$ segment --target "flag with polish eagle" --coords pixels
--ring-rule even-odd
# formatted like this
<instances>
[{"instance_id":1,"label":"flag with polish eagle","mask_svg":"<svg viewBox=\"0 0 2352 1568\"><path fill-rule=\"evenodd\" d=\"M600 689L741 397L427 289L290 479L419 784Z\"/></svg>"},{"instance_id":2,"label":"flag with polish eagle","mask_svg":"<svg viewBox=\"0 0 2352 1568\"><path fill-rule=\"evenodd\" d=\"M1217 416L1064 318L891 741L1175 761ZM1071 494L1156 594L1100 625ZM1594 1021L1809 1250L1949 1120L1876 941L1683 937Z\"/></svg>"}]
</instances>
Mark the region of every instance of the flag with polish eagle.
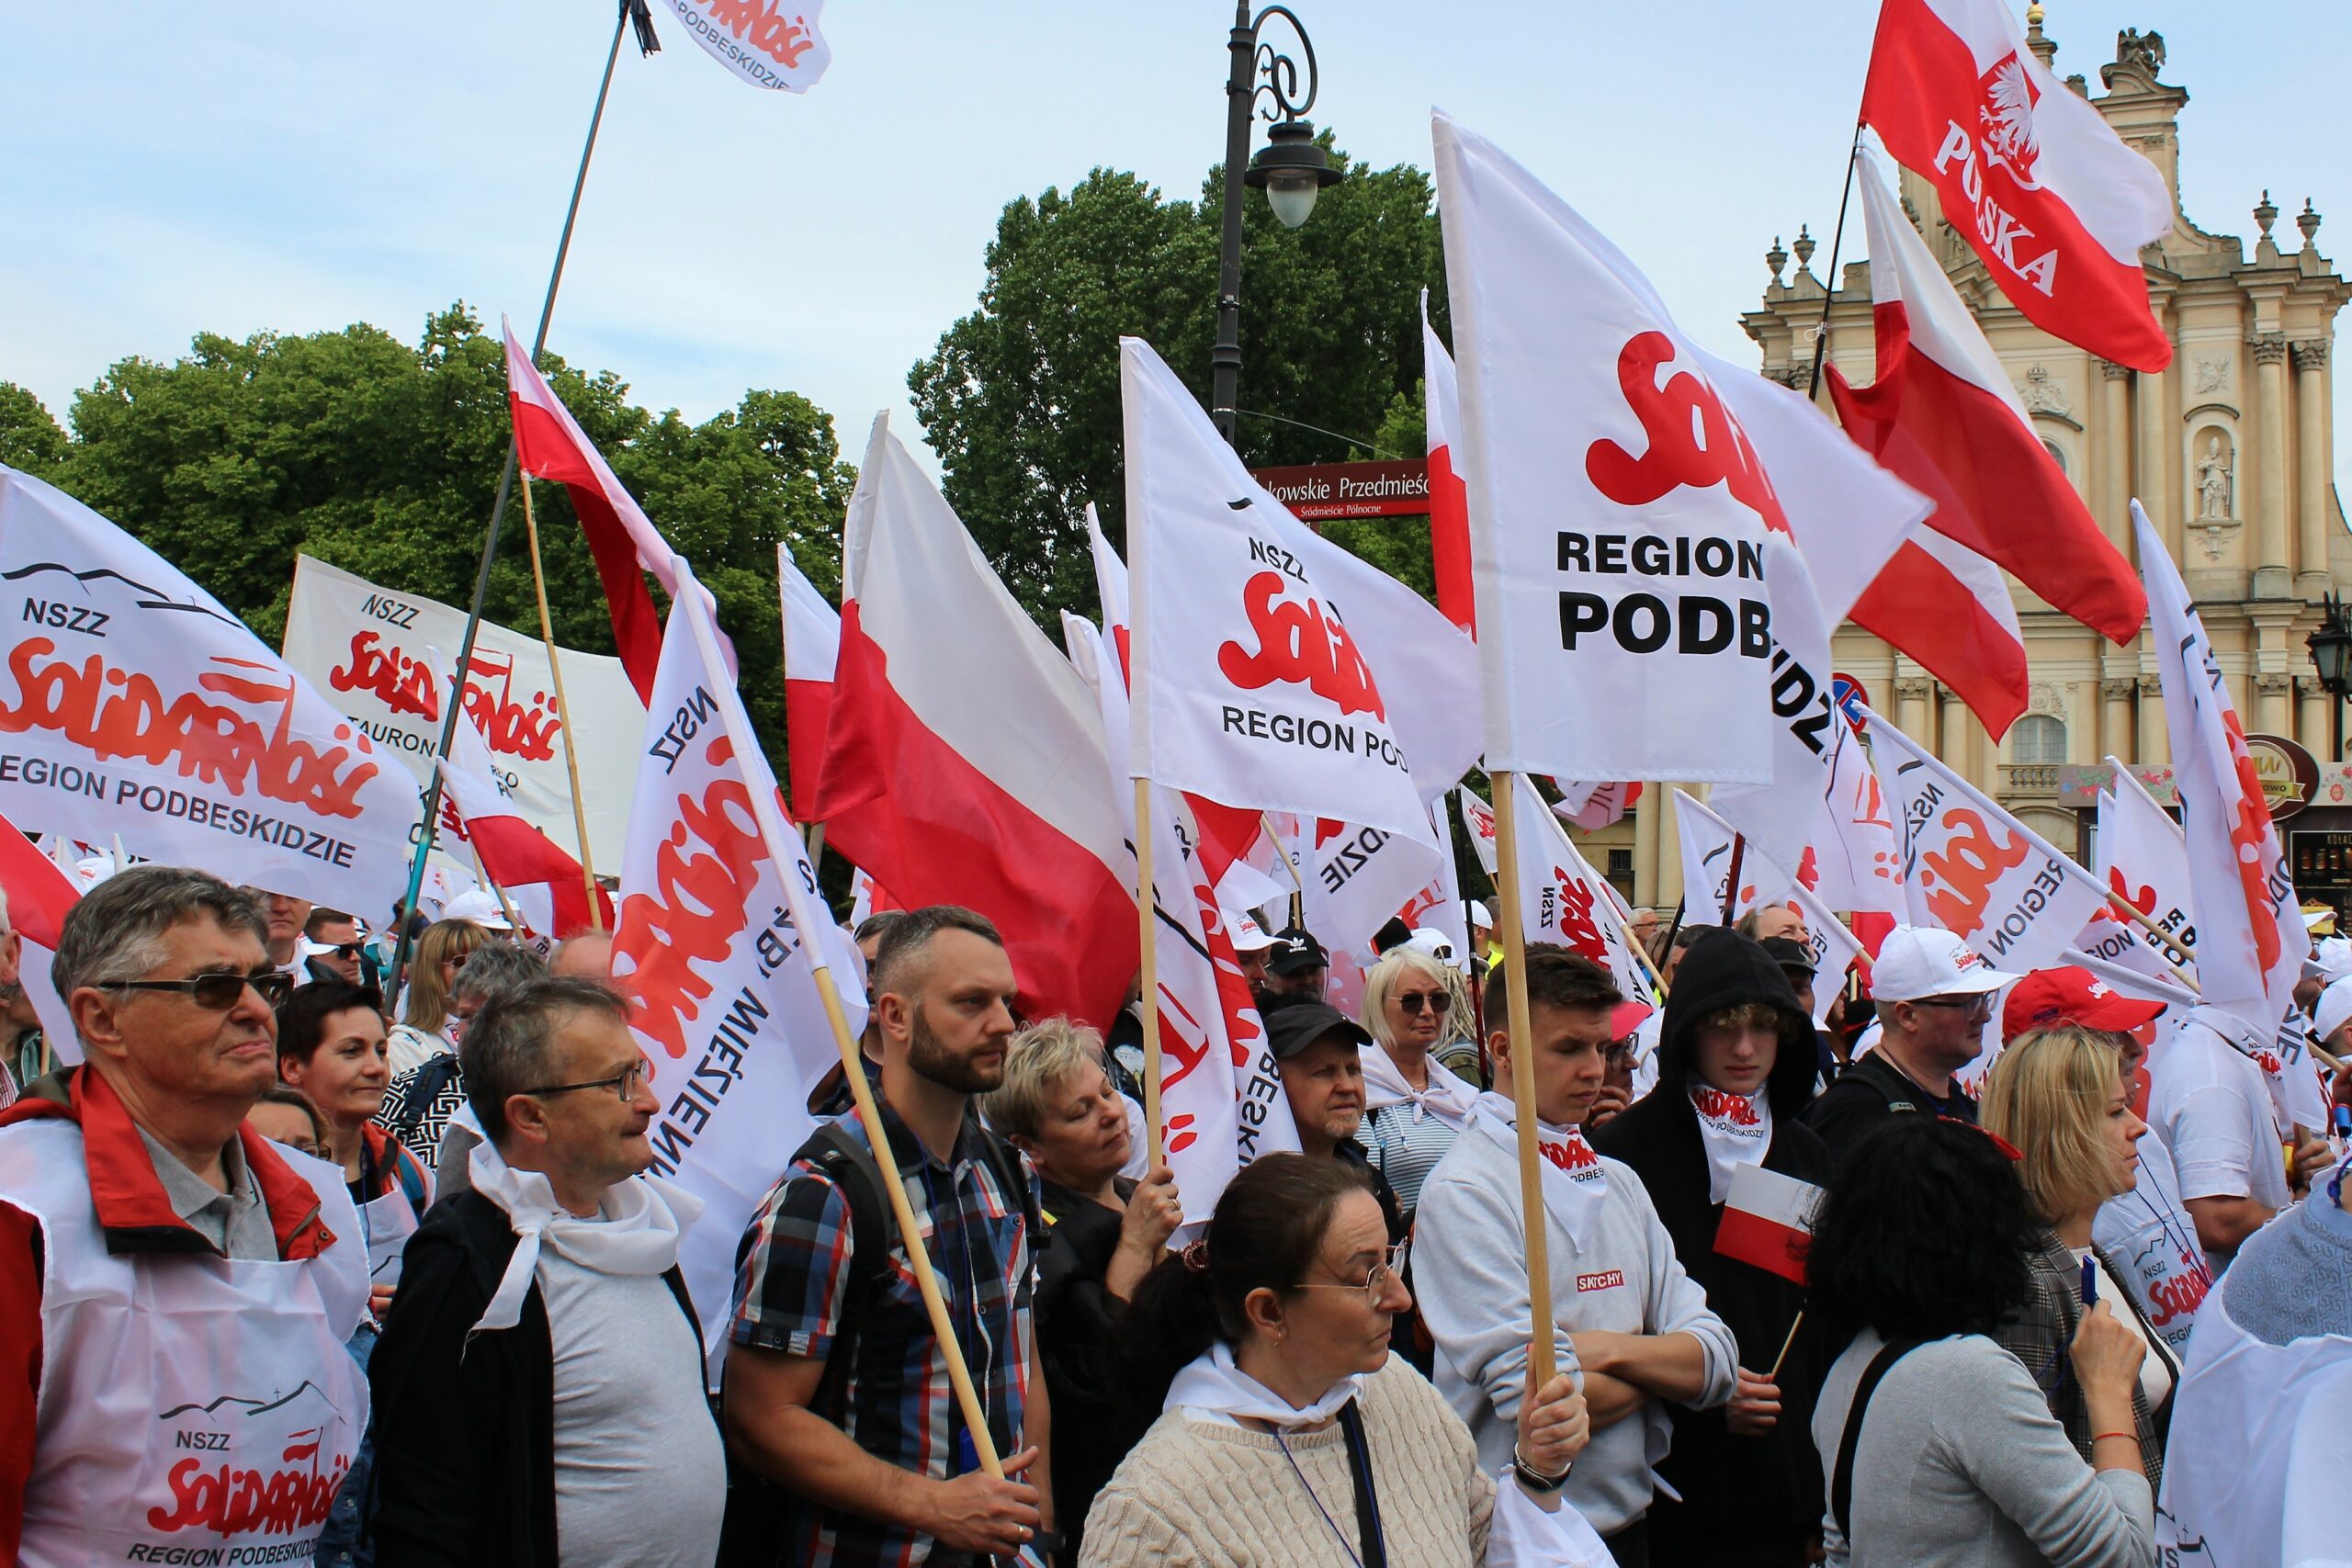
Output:
<instances>
[{"instance_id":1,"label":"flag with polish eagle","mask_svg":"<svg viewBox=\"0 0 2352 1568\"><path fill-rule=\"evenodd\" d=\"M2134 499L2131 511L2150 604L2150 636L2162 687L2187 852L2192 912L2198 932L2197 972L2203 1001L2231 1013L2267 1040L2289 1010L2308 947L2295 887L2231 695L2203 624L2162 540Z\"/></svg>"},{"instance_id":2,"label":"flag with polish eagle","mask_svg":"<svg viewBox=\"0 0 2352 1568\"><path fill-rule=\"evenodd\" d=\"M640 697L649 699L661 649L662 626L643 577L649 571L673 600L677 590L671 548L550 388L514 334L511 324L503 321L510 402L518 465L525 475L562 483L587 540L612 615L616 653Z\"/></svg>"},{"instance_id":3,"label":"flag with polish eagle","mask_svg":"<svg viewBox=\"0 0 2352 1568\"><path fill-rule=\"evenodd\" d=\"M582 865L517 810L494 765L487 742L471 716L461 714L453 734L452 753L436 761L443 784L443 810L454 817L458 835L470 848L488 879L504 890L533 931L560 942L591 928L610 931L616 923L611 899L600 887L593 920Z\"/></svg>"},{"instance_id":4,"label":"flag with polish eagle","mask_svg":"<svg viewBox=\"0 0 2352 1568\"><path fill-rule=\"evenodd\" d=\"M18 939L17 982L40 1021L43 1036L58 1059L70 1065L82 1060L78 1039L69 1013L51 979L51 966L65 916L82 894L77 884L7 819L0 816L0 890L6 897L6 926Z\"/></svg>"},{"instance_id":5,"label":"flag with polish eagle","mask_svg":"<svg viewBox=\"0 0 2352 1568\"><path fill-rule=\"evenodd\" d=\"M844 604L826 751L808 814L827 823L831 842L908 907L954 902L987 911L1005 938L1028 1017L1065 1014L1102 1028L1114 1017L1138 963L1131 855L1119 814L1102 784L1108 756L1100 709L1082 680L1003 587L937 489L877 417L849 509L844 539Z\"/></svg>"},{"instance_id":6,"label":"flag with polish eagle","mask_svg":"<svg viewBox=\"0 0 2352 1568\"><path fill-rule=\"evenodd\" d=\"M738 1239L790 1151L813 1129L809 1094L842 1062L813 972L818 962L832 970L852 1038L865 1027L865 996L853 980L858 961L846 934L822 915L814 871L783 816L777 784L750 726L702 590L685 561L673 558L673 578L687 591L673 600L641 745L614 944L613 971L646 1058L650 1090L664 1108L648 1130L654 1173L689 1190L705 1205L678 1258L710 1355L725 1344ZM804 930L792 917L796 899L815 929Z\"/></svg>"},{"instance_id":7,"label":"flag with polish eagle","mask_svg":"<svg viewBox=\"0 0 2352 1568\"><path fill-rule=\"evenodd\" d=\"M840 639L840 615L801 571L786 542L778 542L777 558L783 638L787 761L797 810L806 817L806 807L814 795L825 749Z\"/></svg>"},{"instance_id":8,"label":"flag with polish eagle","mask_svg":"<svg viewBox=\"0 0 2352 1568\"><path fill-rule=\"evenodd\" d=\"M1861 118L1875 130L1895 160L1931 184L1952 227L1981 258L2003 295L2037 326L2116 363L2148 373L2162 371L2171 359L2171 344L2153 314L2140 251L2172 230L2177 209L2165 178L2151 161L2126 144L2088 99L2065 86L2036 58L2006 0L1883 0L1862 98Z\"/></svg>"},{"instance_id":9,"label":"flag with polish eagle","mask_svg":"<svg viewBox=\"0 0 2352 1568\"><path fill-rule=\"evenodd\" d=\"M1633 944L1604 882L1584 859L1524 774L1516 777L1517 853L1525 941L1553 942L1582 955L1607 968L1626 998L1655 1000L1648 976L1633 953Z\"/></svg>"},{"instance_id":10,"label":"flag with polish eagle","mask_svg":"<svg viewBox=\"0 0 2352 1568\"><path fill-rule=\"evenodd\" d=\"M1876 375L1871 387L1855 389L1833 366L1826 370L1831 394L1846 431L1862 447L1937 502L1928 527L2007 570L2052 605L2121 645L2132 642L2145 617L2146 595L2136 577L2043 446L2002 364L1866 152L1856 167L1871 244ZM1945 629L1943 616L1891 626L1930 669L1966 669L1957 638L1983 634L1983 627ZM1973 607L1956 604L1962 620Z\"/></svg>"}]
</instances>

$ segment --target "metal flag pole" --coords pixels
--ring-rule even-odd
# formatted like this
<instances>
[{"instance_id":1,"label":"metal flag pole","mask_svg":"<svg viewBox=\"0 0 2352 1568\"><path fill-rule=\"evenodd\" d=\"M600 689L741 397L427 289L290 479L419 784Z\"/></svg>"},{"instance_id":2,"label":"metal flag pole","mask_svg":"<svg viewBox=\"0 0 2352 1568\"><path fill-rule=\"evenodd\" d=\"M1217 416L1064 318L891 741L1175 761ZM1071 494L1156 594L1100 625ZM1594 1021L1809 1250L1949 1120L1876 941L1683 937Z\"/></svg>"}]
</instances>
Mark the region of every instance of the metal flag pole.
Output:
<instances>
[{"instance_id":1,"label":"metal flag pole","mask_svg":"<svg viewBox=\"0 0 2352 1568\"><path fill-rule=\"evenodd\" d=\"M657 51L647 0L618 0L616 26L571 191L532 348L535 366L543 353L589 167L624 38L634 22L642 55ZM479 565L467 621L455 665L461 682L470 664L504 516L517 472L517 457L510 428L510 438ZM426 787L420 834L401 912L401 928L393 963L391 996L398 997L413 943L413 918L429 857L436 840L442 782L436 768ZM446 713L436 757L448 755L462 706L453 700Z\"/></svg>"},{"instance_id":2,"label":"metal flag pole","mask_svg":"<svg viewBox=\"0 0 2352 1568\"><path fill-rule=\"evenodd\" d=\"M1821 318L1816 330L1815 353L1811 368L1807 396L1809 400L1817 399L1826 353L1831 308L1838 288L1838 267L1842 243L1842 238L1864 123L1858 116L1853 135L1829 260L1826 268L1826 280Z\"/></svg>"}]
</instances>

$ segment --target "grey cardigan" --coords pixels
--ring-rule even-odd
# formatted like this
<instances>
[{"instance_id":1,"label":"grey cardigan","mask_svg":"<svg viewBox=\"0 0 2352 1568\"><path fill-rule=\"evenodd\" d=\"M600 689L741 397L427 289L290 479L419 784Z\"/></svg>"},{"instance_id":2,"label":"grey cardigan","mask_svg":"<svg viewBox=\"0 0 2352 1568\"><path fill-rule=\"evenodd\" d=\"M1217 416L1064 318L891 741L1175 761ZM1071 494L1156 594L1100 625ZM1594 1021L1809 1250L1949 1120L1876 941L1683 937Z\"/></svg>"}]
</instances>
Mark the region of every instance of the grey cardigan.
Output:
<instances>
[{"instance_id":1,"label":"grey cardigan","mask_svg":"<svg viewBox=\"0 0 2352 1568\"><path fill-rule=\"evenodd\" d=\"M2019 1360L1988 1338L1972 1334L1923 1344L1886 1373L1866 1410L1853 1471L1850 1542L1826 1518L1828 1562L1861 1568L2148 1568L2154 1562L2154 1500L2145 1477L2136 1471L2095 1472L2078 1455ZM1812 1428L1826 1475L1833 1469L1855 1386L1883 1341L1865 1329L1830 1368L1814 1414Z\"/></svg>"}]
</instances>

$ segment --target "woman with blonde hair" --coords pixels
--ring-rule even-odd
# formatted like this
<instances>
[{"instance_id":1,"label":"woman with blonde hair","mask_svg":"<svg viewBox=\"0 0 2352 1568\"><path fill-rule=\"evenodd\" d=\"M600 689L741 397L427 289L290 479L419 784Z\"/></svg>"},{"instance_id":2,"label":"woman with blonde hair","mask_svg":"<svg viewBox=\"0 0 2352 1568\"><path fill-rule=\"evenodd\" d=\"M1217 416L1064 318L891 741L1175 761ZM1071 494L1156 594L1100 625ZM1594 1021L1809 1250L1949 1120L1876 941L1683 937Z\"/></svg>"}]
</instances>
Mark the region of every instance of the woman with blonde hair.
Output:
<instances>
[{"instance_id":1,"label":"woman with blonde hair","mask_svg":"<svg viewBox=\"0 0 2352 1568\"><path fill-rule=\"evenodd\" d=\"M1423 1182L1470 1118L1478 1090L1436 1060L1435 1050L1447 1037L1462 997L1443 962L1418 948L1399 945L1386 953L1366 976L1361 1017L1374 1043L1362 1052L1366 1110L1360 1140L1394 1192L1408 1224Z\"/></svg>"},{"instance_id":2,"label":"woman with blonde hair","mask_svg":"<svg viewBox=\"0 0 2352 1568\"><path fill-rule=\"evenodd\" d=\"M468 919L445 919L429 926L420 937L410 968L401 1021L388 1034L389 1066L395 1077L423 1065L435 1055L456 1051L454 996L455 976L468 956L492 940L490 931Z\"/></svg>"},{"instance_id":3,"label":"woman with blonde hair","mask_svg":"<svg viewBox=\"0 0 2352 1568\"><path fill-rule=\"evenodd\" d=\"M2041 1228L2036 1249L2028 1256L2032 1285L2025 1303L2004 1321L1996 1337L2031 1372L2078 1453L2089 1460L2096 1440L2113 1434L2095 1431L2083 1389L2071 1371L2067 1349L2091 1303L2103 1300L2148 1346L2130 1403L2143 1468L2152 1488L2161 1485L2163 1438L2180 1367L2124 1283L2124 1271L2094 1245L2091 1227L2102 1203L2134 1188L2138 1158L2135 1141L2149 1129L2134 1112L2115 1036L2076 1024L2063 1024L2020 1034L1995 1059L1979 1110L1982 1127L2013 1148L2032 1215Z\"/></svg>"}]
</instances>

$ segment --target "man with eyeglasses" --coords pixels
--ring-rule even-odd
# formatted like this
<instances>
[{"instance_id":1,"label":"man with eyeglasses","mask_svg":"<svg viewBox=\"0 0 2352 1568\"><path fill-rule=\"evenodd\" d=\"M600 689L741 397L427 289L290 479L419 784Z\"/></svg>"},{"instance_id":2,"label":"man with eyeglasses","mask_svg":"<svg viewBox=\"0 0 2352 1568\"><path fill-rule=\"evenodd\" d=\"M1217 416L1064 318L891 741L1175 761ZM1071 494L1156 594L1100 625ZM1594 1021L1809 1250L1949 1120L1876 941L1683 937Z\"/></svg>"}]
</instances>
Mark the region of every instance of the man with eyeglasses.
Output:
<instances>
[{"instance_id":1,"label":"man with eyeglasses","mask_svg":"<svg viewBox=\"0 0 2352 1568\"><path fill-rule=\"evenodd\" d=\"M1802 1118L1838 1156L1888 1114L1921 1113L1976 1123L1976 1103L1956 1084L1955 1076L1983 1052L1997 991L2020 976L1996 970L1955 935L1940 929L1898 925L1885 937L1870 976L1883 1035L1873 1048L1857 1059L1814 1100Z\"/></svg>"},{"instance_id":2,"label":"man with eyeglasses","mask_svg":"<svg viewBox=\"0 0 2352 1568\"><path fill-rule=\"evenodd\" d=\"M494 993L469 1027L461 1049L467 1100L489 1140L471 1154L471 1188L437 1203L403 1253L401 1282L368 1370L376 1390L379 1560L390 1563L615 1565L707 1568L716 1559L726 1497L725 1450L706 1393L701 1335L677 1262L679 1245L701 1201L646 1172L653 1158L647 1133L660 1107L621 998L589 980L539 976Z\"/></svg>"},{"instance_id":3,"label":"man with eyeglasses","mask_svg":"<svg viewBox=\"0 0 2352 1568\"><path fill-rule=\"evenodd\" d=\"M257 900L199 871L146 864L120 873L83 896L65 919L51 973L74 1023L85 1063L40 1078L0 1119L0 1561L172 1561L197 1540L229 1561L252 1551L307 1561L354 1458L368 1413L368 1389L344 1345L367 1313L369 1273L363 1230L339 1168L273 1146L243 1120L277 1078L274 1008L292 988L266 949L266 919Z\"/></svg>"}]
</instances>

